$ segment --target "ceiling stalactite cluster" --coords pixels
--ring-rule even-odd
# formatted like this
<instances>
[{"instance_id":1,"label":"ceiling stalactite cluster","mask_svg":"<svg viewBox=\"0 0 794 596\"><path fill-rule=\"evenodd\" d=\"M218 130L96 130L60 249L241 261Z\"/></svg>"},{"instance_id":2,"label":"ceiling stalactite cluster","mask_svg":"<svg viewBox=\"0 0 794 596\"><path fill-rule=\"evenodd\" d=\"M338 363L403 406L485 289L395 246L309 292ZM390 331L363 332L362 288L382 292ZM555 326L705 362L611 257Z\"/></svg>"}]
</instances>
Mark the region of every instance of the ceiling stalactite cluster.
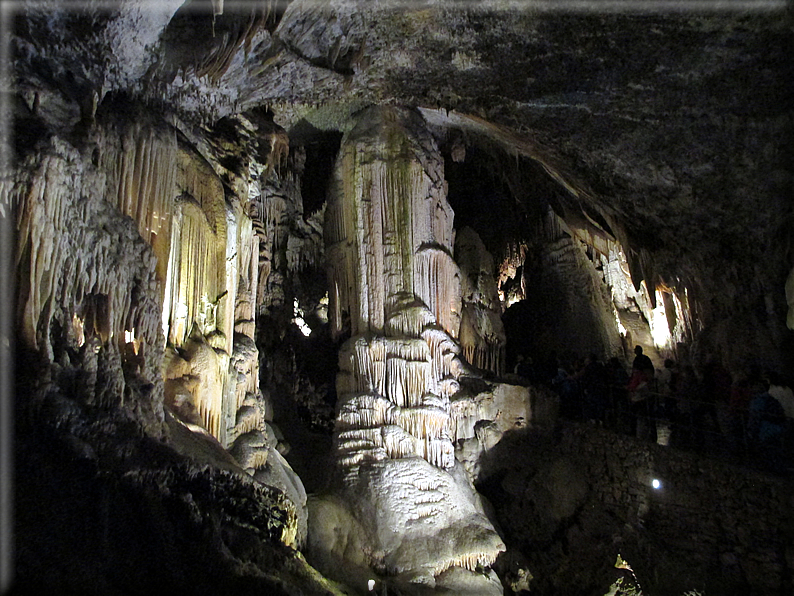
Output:
<instances>
[{"instance_id":1,"label":"ceiling stalactite cluster","mask_svg":"<svg viewBox=\"0 0 794 596\"><path fill-rule=\"evenodd\" d=\"M20 589L130 594L159 588L203 594L522 593L538 570L543 590L599 589L611 572L591 559L568 578L536 549L580 553L605 525L630 552L643 552L650 497L622 512L595 474L608 431L568 427L558 420L559 402L540 385L510 374L519 357L571 353L627 362L634 344L694 368L718 362L736 375L759 368L784 374L794 368L794 218L792 211L791 15L774 5L754 10L673 10L527 1L372 3L356 0L175 0L164 2L116 1L79 4L16 1L9 27L11 166L0 181L0 216L14 222L13 311L18 360L15 394L18 469L36 469L18 485L17 578ZM704 571L754 547L741 531L724 530L683 573L691 584L786 593L794 573L784 524L763 534L780 552L716 579ZM632 464L607 462L636 496L632 475L661 453L627 442ZM686 560L685 548L672 544L659 564L640 566L650 576ZM152 560L125 559L125 543L153 551Z\"/></svg>"}]
</instances>

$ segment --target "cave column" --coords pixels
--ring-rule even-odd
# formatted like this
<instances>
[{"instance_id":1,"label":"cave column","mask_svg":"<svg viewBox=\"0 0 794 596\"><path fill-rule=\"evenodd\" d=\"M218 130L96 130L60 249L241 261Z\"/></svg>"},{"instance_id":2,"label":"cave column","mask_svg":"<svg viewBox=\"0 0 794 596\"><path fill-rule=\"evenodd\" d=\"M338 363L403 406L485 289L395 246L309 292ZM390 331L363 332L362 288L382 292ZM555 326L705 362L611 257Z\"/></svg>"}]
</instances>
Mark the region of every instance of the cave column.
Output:
<instances>
[{"instance_id":1,"label":"cave column","mask_svg":"<svg viewBox=\"0 0 794 596\"><path fill-rule=\"evenodd\" d=\"M400 108L373 107L363 112L352 130L343 137L326 214L325 231L328 267L331 326L336 337L351 334L340 350L335 435L336 480L328 495L310 502L309 547L320 570L355 585L364 585L374 572L391 576L394 581L432 587L451 566L471 576L477 594L502 593L497 579L472 573L477 566L488 567L505 546L477 506L477 496L454 455L450 399L459 389L459 379L468 371L457 340L461 313L460 273L451 255L454 244L453 213L446 200L442 156L418 113ZM340 551L335 545L351 544Z\"/></svg>"},{"instance_id":2,"label":"cave column","mask_svg":"<svg viewBox=\"0 0 794 596\"><path fill-rule=\"evenodd\" d=\"M344 445L376 432L387 424L395 436L377 438L368 457L379 457L381 447L392 457L416 454L441 467L452 466L453 452L448 426L449 391L444 382L450 375L450 364L460 323L460 275L451 255L454 239L453 214L447 202L442 160L419 116L404 110L376 108L367 111L343 143L335 177L335 191L327 212L326 237L331 255L330 274L332 326L337 335L349 324L352 338L341 352L340 396L351 407L342 414L342 427L351 426L350 432L340 434L340 444L347 460L351 457ZM375 413L360 416L363 403Z\"/></svg>"}]
</instances>

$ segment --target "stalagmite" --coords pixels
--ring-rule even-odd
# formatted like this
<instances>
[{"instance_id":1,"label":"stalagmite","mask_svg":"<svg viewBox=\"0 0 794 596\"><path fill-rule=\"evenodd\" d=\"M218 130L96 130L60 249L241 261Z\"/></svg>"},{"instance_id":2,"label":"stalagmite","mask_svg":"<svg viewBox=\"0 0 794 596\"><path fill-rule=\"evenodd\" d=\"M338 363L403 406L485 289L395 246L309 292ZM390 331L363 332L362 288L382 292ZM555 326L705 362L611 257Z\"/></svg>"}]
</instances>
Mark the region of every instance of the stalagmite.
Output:
<instances>
[{"instance_id":1,"label":"stalagmite","mask_svg":"<svg viewBox=\"0 0 794 596\"><path fill-rule=\"evenodd\" d=\"M326 252L328 263L330 325L335 335L351 334L339 352L338 398L335 449L340 491L350 515L376 529L368 551L387 553L373 564L422 583L451 566L473 570L478 562L489 566L504 547L484 515L473 505L477 500L472 486L456 464L450 420L450 398L457 390L459 376L470 373L456 339L461 325L461 275L451 255L455 236L443 175L443 161L420 116L406 110L373 107L362 114L356 127L343 139L325 219ZM339 506L336 500L320 500L319 511L329 513ZM314 518L316 536L327 531L322 515ZM498 369L500 359L491 356L489 364ZM321 551L333 546L316 544Z\"/></svg>"},{"instance_id":2,"label":"stalagmite","mask_svg":"<svg viewBox=\"0 0 794 596\"><path fill-rule=\"evenodd\" d=\"M443 181L436 169L426 170L416 155L421 149L418 141L405 133L398 117L385 110L375 137L370 140L366 125L355 130L341 152L336 189L339 199L330 202L326 214L326 234L329 247L329 284L334 290L330 307L332 327L340 333L348 316L352 338L340 356L341 375L337 391L342 396L349 392L376 392L409 413L401 421L409 433L426 442L420 454L443 466L445 449L439 446L446 425L422 408L424 395L436 393L448 372L441 346L454 344L460 322L460 276L450 253L454 235L451 210L445 201ZM428 333L429 342L422 334L435 328L436 334Z\"/></svg>"}]
</instances>

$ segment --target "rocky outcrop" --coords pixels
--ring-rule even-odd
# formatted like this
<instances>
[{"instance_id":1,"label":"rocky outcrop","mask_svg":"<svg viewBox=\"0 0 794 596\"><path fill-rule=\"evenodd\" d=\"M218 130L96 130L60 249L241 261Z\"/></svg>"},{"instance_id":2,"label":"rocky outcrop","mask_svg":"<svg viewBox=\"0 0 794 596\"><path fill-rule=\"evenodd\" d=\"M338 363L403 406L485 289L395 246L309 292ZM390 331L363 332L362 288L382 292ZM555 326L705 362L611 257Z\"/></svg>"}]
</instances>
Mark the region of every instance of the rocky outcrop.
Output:
<instances>
[{"instance_id":1,"label":"rocky outcrop","mask_svg":"<svg viewBox=\"0 0 794 596\"><path fill-rule=\"evenodd\" d=\"M754 591L773 593L787 591L790 585L792 527L785 512L791 507L790 481L717 459L646 442L588 425L564 423L557 438L520 433L504 440L489 453L479 488L495 503L509 549L532 540L539 548L523 551L530 554L526 562L533 575L531 590L555 592L577 592L586 588L596 593L607 593L609 584L615 581L615 569L610 569L618 554L630 564L644 592L664 591L683 593L694 588L707 592Z\"/></svg>"},{"instance_id":2,"label":"rocky outcrop","mask_svg":"<svg viewBox=\"0 0 794 596\"><path fill-rule=\"evenodd\" d=\"M127 104L116 104L142 116L134 123L110 111L101 112L82 136L65 138L50 130L18 163L3 185L2 203L17 219L16 278L19 282L16 325L20 353L27 364L17 382L19 433L25 449L17 463L26 467L60 445L69 447L59 457L64 466L51 480L59 485L71 472L99 501L120 499L115 522L90 507L79 508L63 523L85 525L91 535L104 532L120 549L130 532L114 530L117 523L142 524L148 534L138 539L183 545L187 567L190 536L203 533L216 536L192 555L201 567L215 557L220 573L206 585L220 585L224 576L233 583L271 586L286 593L297 587L278 587L284 575L266 577L263 565L295 566L294 583L322 593L321 581L297 558L294 550L306 537L306 497L299 479L275 450L275 440L264 449L269 461L240 449L238 463L223 449L244 433L267 429L258 385L257 348L251 336L257 265L252 224L239 197L233 194L208 160L172 125ZM104 554L85 551L85 565L97 572L59 569L39 574L32 558L21 563L20 585L30 589L55 589L65 573L71 590L114 581L102 571L122 556L113 546ZM182 581L166 569L164 561L153 566L124 564L130 589L149 585L155 576L170 586ZM31 504L46 490L43 474L22 485ZM172 525L158 529L150 525L162 508L173 510ZM238 513L219 521L217 506L239 500ZM28 523L29 545L35 552L38 530ZM60 549L71 537L54 528ZM195 522L195 507L206 514L205 522ZM238 552L224 560L223 548ZM146 462L152 449L160 455ZM59 505L45 497L48 508ZM32 513L20 507L22 518Z\"/></svg>"},{"instance_id":3,"label":"rocky outcrop","mask_svg":"<svg viewBox=\"0 0 794 596\"><path fill-rule=\"evenodd\" d=\"M90 158L62 139L55 136L15 169L15 176L3 190L3 203L11 206L17 217L16 277L18 281L16 328L23 349L34 351L46 365L40 391L46 391L46 383L61 384L60 374L86 376L75 388L75 398L101 408L123 408L138 415L141 423L156 436L163 435L162 343L159 336L159 294L155 272L157 261L149 245L141 239L135 222L118 211L104 196L106 179Z\"/></svg>"}]
</instances>

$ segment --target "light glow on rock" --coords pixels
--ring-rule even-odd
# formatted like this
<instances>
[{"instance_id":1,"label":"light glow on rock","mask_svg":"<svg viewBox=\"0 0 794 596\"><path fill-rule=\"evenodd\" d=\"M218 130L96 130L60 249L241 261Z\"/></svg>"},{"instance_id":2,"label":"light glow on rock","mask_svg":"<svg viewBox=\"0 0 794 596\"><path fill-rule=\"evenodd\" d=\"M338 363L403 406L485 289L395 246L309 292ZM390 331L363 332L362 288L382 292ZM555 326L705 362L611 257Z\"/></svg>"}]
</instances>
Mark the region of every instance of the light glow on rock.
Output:
<instances>
[{"instance_id":1,"label":"light glow on rock","mask_svg":"<svg viewBox=\"0 0 794 596\"><path fill-rule=\"evenodd\" d=\"M669 348L672 338L670 333L662 292L656 289L656 302L657 306L652 310L650 324L650 328L654 343L657 348Z\"/></svg>"},{"instance_id":2,"label":"light glow on rock","mask_svg":"<svg viewBox=\"0 0 794 596\"><path fill-rule=\"evenodd\" d=\"M294 299L293 310L294 317L291 321L298 326L303 335L307 337L311 335L312 331L303 318L304 312L299 305L298 298Z\"/></svg>"},{"instance_id":3,"label":"light glow on rock","mask_svg":"<svg viewBox=\"0 0 794 596\"><path fill-rule=\"evenodd\" d=\"M616 309L614 312L618 330L621 335L624 336L626 335L626 329L622 323L618 313Z\"/></svg>"},{"instance_id":4,"label":"light glow on rock","mask_svg":"<svg viewBox=\"0 0 794 596\"><path fill-rule=\"evenodd\" d=\"M78 347L82 347L84 345L85 341L84 326L83 321L77 314L73 314L72 323L74 332Z\"/></svg>"}]
</instances>

